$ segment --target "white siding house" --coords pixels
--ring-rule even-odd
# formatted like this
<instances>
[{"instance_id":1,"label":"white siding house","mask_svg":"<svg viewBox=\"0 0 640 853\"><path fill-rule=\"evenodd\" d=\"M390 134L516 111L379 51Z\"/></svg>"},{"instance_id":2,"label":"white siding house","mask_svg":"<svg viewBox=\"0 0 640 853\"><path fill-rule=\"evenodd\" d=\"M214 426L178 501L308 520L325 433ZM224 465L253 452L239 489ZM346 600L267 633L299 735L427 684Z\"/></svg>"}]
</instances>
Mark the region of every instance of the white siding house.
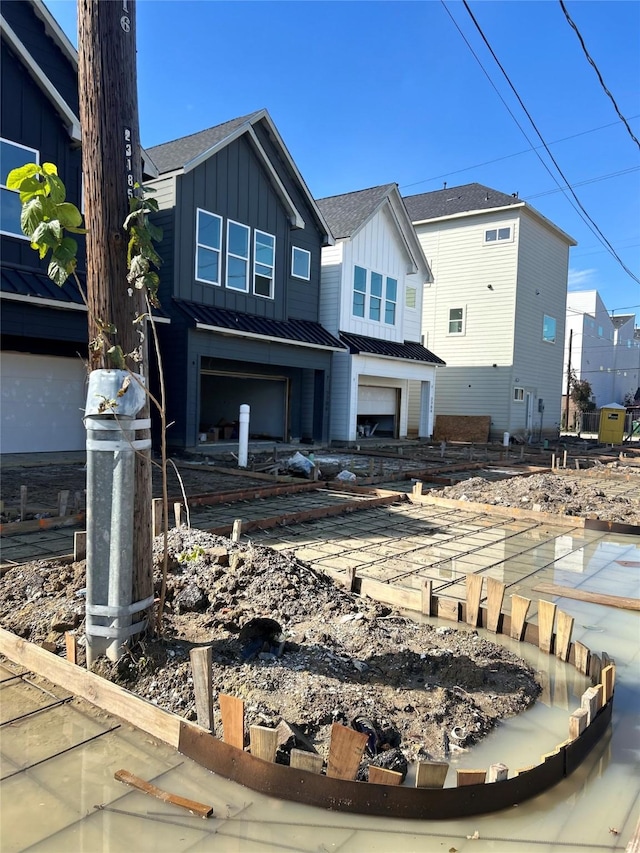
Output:
<instances>
[{"instance_id":1,"label":"white siding house","mask_svg":"<svg viewBox=\"0 0 640 853\"><path fill-rule=\"evenodd\" d=\"M421 345L422 296L425 282L431 282L431 274L395 183L319 200L318 205L336 240L336 244L322 249L320 320L324 327L348 347L348 352L334 352L332 359L331 419L330 436L336 442L350 442L370 436L406 437L409 430L409 386L414 383L419 389L415 411L415 433L422 437L429 437L433 430L433 406L436 366L444 362Z\"/></svg>"},{"instance_id":2,"label":"white siding house","mask_svg":"<svg viewBox=\"0 0 640 853\"><path fill-rule=\"evenodd\" d=\"M635 315L630 313L611 317L597 290L570 292L567 297L567 307L564 369L565 385L568 369L574 370L577 380L587 380L591 386L593 400L598 408L613 403L624 404L626 400L632 399L640 384L640 342L635 335ZM571 342L571 353L569 359L569 346Z\"/></svg>"},{"instance_id":3,"label":"white siding house","mask_svg":"<svg viewBox=\"0 0 640 853\"><path fill-rule=\"evenodd\" d=\"M476 183L404 198L407 207L434 278L432 286L425 288L422 313L423 343L444 359L448 367L439 376L435 402L438 415L491 415L491 438L501 437L504 431L536 438L556 433L560 426L563 353L569 248L575 241L523 201Z\"/></svg>"}]
</instances>

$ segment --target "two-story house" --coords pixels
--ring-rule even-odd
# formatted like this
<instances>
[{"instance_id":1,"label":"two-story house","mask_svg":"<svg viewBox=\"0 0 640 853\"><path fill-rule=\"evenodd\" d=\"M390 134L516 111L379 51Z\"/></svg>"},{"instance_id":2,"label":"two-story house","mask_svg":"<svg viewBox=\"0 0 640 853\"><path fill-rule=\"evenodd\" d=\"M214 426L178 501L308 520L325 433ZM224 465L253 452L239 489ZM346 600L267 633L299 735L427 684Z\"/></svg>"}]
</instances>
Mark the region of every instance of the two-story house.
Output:
<instances>
[{"instance_id":1,"label":"two-story house","mask_svg":"<svg viewBox=\"0 0 640 853\"><path fill-rule=\"evenodd\" d=\"M436 412L445 415L490 415L492 438L501 438L504 431L534 438L557 434L560 426L569 248L577 243L525 201L476 183L405 197L405 203L434 276L434 283L424 291L422 331L425 345L435 350L448 364L439 377L436 393Z\"/></svg>"},{"instance_id":2,"label":"two-story house","mask_svg":"<svg viewBox=\"0 0 640 853\"><path fill-rule=\"evenodd\" d=\"M81 185L81 159L78 111L77 62L75 50L41 1L1 3L0 10L1 46L0 189L1 311L1 418L0 450L4 453L15 452L82 449L86 441L82 417L86 396L87 315L81 296L71 280L60 288L46 277L47 261L41 263L20 228L21 205L18 194L6 188L6 178L10 170L30 162L54 162L66 186L68 199L80 207Z\"/></svg>"},{"instance_id":3,"label":"two-story house","mask_svg":"<svg viewBox=\"0 0 640 853\"><path fill-rule=\"evenodd\" d=\"M331 439L336 442L351 442L370 436L408 437L410 421L410 386L415 388L414 434L426 438L432 435L436 368L445 362L421 345L421 328L423 287L433 279L396 184L388 184L319 200L318 205L335 238L335 244L322 250L322 288L320 318L324 326L341 340L347 350L333 353L333 374L331 408Z\"/></svg>"},{"instance_id":4,"label":"two-story house","mask_svg":"<svg viewBox=\"0 0 640 853\"><path fill-rule=\"evenodd\" d=\"M321 247L332 242L330 231L269 114L264 109L148 150L160 173L153 185L160 210L157 221L165 233L158 250L162 258L160 298L164 310L171 315L171 325L162 329L162 343L171 429L167 440L174 446L192 447L203 438L236 438L240 405L250 405L249 437L279 440L327 441L332 354L344 346L319 323Z\"/></svg>"}]
</instances>

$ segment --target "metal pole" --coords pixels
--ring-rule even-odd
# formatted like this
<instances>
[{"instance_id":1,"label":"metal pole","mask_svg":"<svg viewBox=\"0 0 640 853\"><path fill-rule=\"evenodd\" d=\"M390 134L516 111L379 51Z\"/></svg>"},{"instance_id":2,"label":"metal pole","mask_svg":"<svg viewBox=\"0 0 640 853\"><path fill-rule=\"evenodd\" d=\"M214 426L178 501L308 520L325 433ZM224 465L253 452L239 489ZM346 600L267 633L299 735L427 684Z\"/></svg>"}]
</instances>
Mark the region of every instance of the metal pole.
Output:
<instances>
[{"instance_id":1,"label":"metal pole","mask_svg":"<svg viewBox=\"0 0 640 853\"><path fill-rule=\"evenodd\" d=\"M239 439L238 462L238 467L246 468L248 460L248 442L249 432L250 406L246 404L240 405L239 424Z\"/></svg>"},{"instance_id":2,"label":"metal pole","mask_svg":"<svg viewBox=\"0 0 640 853\"><path fill-rule=\"evenodd\" d=\"M569 408L571 384L571 367L572 345L572 341L573 329L571 329L569 338L568 349L567 376L566 392L565 411L565 431L569 432Z\"/></svg>"}]
</instances>

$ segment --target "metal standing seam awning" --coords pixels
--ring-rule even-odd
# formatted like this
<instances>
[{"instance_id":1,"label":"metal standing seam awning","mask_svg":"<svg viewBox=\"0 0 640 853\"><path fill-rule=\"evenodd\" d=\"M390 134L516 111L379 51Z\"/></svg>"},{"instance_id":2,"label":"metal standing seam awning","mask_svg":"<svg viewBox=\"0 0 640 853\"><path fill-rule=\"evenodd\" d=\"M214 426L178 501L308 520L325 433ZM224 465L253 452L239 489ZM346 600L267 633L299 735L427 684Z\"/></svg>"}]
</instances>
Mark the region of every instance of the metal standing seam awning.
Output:
<instances>
[{"instance_id":1,"label":"metal standing seam awning","mask_svg":"<svg viewBox=\"0 0 640 853\"><path fill-rule=\"evenodd\" d=\"M352 355L363 354L430 363L436 365L446 365L443 360L417 342L406 341L402 343L362 336L344 332L340 332L340 341L347 346Z\"/></svg>"}]
</instances>

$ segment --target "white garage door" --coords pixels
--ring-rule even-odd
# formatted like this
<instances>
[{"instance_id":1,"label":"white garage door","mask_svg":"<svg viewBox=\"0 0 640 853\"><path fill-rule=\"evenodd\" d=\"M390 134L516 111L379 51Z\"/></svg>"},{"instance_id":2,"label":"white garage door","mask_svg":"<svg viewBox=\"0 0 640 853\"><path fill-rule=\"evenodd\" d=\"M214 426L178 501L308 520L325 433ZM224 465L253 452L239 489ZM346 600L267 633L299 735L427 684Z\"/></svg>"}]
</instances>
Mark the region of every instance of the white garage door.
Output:
<instances>
[{"instance_id":1,"label":"white garage door","mask_svg":"<svg viewBox=\"0 0 640 853\"><path fill-rule=\"evenodd\" d=\"M374 386L363 386L361 385L358 390L358 415L396 415L397 401L397 388Z\"/></svg>"},{"instance_id":2,"label":"white garage door","mask_svg":"<svg viewBox=\"0 0 640 853\"><path fill-rule=\"evenodd\" d=\"M1 404L0 437L0 453L37 452L71 450L84 450L86 440L83 418L86 402L86 367L80 358L67 358L3 352L0 359Z\"/></svg>"}]
</instances>

